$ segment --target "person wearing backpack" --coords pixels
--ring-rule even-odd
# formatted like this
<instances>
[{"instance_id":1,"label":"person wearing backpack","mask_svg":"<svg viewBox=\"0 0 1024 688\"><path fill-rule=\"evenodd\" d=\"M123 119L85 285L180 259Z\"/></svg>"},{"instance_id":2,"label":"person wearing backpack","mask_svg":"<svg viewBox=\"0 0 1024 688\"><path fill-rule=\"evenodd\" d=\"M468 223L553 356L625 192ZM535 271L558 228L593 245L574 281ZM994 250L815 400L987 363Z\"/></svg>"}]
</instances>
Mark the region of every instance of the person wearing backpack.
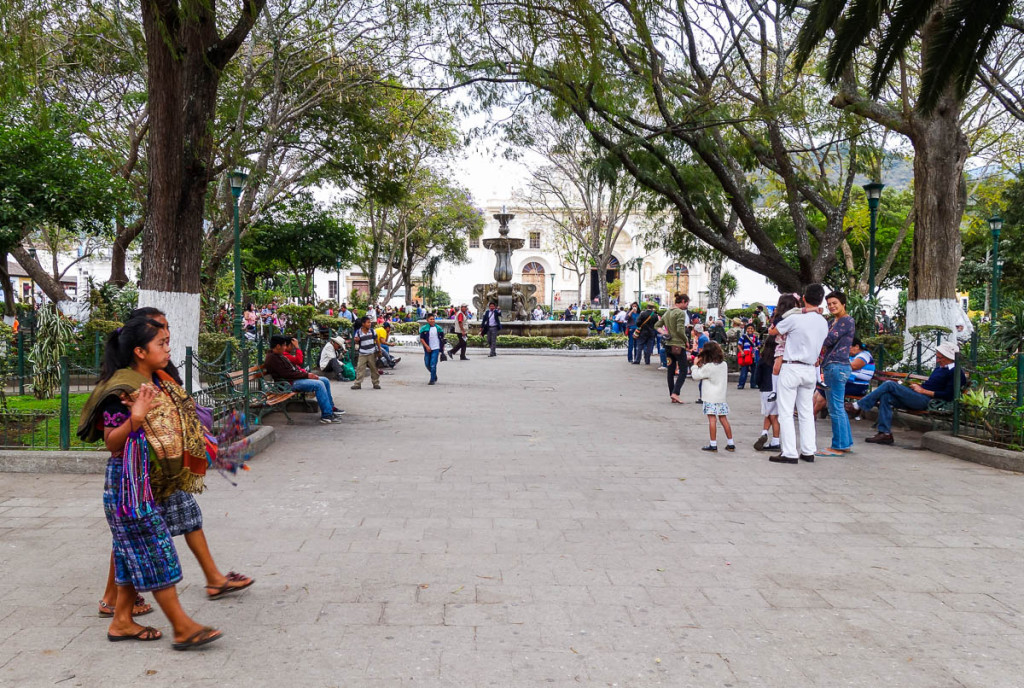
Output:
<instances>
[{"instance_id":1,"label":"person wearing backpack","mask_svg":"<svg viewBox=\"0 0 1024 688\"><path fill-rule=\"evenodd\" d=\"M633 336L637 339L633 363L639 365L642 356L646 365L650 365L650 360L657 333L655 326L658 320L658 314L654 304L647 303L645 308L637 317L637 328Z\"/></svg>"}]
</instances>

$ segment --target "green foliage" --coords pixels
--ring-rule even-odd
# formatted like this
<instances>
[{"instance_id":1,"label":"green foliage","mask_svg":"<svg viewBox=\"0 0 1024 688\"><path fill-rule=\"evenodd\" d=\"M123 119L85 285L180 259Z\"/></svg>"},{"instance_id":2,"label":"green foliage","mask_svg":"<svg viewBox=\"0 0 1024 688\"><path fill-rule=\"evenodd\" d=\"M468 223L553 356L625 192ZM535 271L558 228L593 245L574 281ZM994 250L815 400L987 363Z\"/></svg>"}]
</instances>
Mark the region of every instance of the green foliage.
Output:
<instances>
[{"instance_id":1,"label":"green foliage","mask_svg":"<svg viewBox=\"0 0 1024 688\"><path fill-rule=\"evenodd\" d=\"M879 363L880 367L883 362L886 367L892 367L903 359L903 349L904 341L902 335L880 335L869 337L860 337L863 344L869 350Z\"/></svg>"},{"instance_id":2,"label":"green foliage","mask_svg":"<svg viewBox=\"0 0 1024 688\"><path fill-rule=\"evenodd\" d=\"M330 311L336 313L339 309L340 305L335 299L327 299L319 302L316 306L318 313L326 314Z\"/></svg>"},{"instance_id":3,"label":"green foliage","mask_svg":"<svg viewBox=\"0 0 1024 688\"><path fill-rule=\"evenodd\" d=\"M551 337L537 336L532 337L512 335L499 335L496 340L497 346L505 348L551 348L555 345Z\"/></svg>"},{"instance_id":4,"label":"green foliage","mask_svg":"<svg viewBox=\"0 0 1024 688\"><path fill-rule=\"evenodd\" d=\"M277 309L278 316L284 316L287 323L285 327L286 331L300 337L305 334L317 313L315 307L310 305L284 304Z\"/></svg>"},{"instance_id":5,"label":"green foliage","mask_svg":"<svg viewBox=\"0 0 1024 688\"><path fill-rule=\"evenodd\" d=\"M369 299L364 293L354 288L351 291L347 302L349 309L360 314L365 313L369 305Z\"/></svg>"},{"instance_id":6,"label":"green foliage","mask_svg":"<svg viewBox=\"0 0 1024 688\"><path fill-rule=\"evenodd\" d=\"M315 271L334 269L340 257L342 264L348 264L356 249L356 230L352 225L339 219L335 214L319 207L308 198L298 198L275 207L246 233L243 244L247 252L249 268L257 272L273 274L287 269L299 283L302 296L307 300L311 298L312 277Z\"/></svg>"},{"instance_id":7,"label":"green foliage","mask_svg":"<svg viewBox=\"0 0 1024 688\"><path fill-rule=\"evenodd\" d=\"M101 347L109 334L118 328L122 326L123 322L115 320L107 320L99 319L94 317L84 324L81 331L81 341L87 345L94 343L96 333L100 334Z\"/></svg>"},{"instance_id":8,"label":"green foliage","mask_svg":"<svg viewBox=\"0 0 1024 688\"><path fill-rule=\"evenodd\" d=\"M1009 353L1018 353L1024 350L1024 301L1016 301L1009 303L1007 308L1000 313L999 318L995 323L993 337L993 343L1002 350Z\"/></svg>"},{"instance_id":9,"label":"green foliage","mask_svg":"<svg viewBox=\"0 0 1024 688\"><path fill-rule=\"evenodd\" d=\"M7 380L15 370L16 360L15 336L12 327L0 321L0 409L6 410L8 407L8 400L6 394L6 388Z\"/></svg>"},{"instance_id":10,"label":"green foliage","mask_svg":"<svg viewBox=\"0 0 1024 688\"><path fill-rule=\"evenodd\" d=\"M137 307L138 299L138 292L136 287L130 284L120 287L109 282L97 287L90 281L89 301L90 311L90 319L97 319L103 321L118 321L122 323L127 320L133 310Z\"/></svg>"},{"instance_id":11,"label":"green foliage","mask_svg":"<svg viewBox=\"0 0 1024 688\"><path fill-rule=\"evenodd\" d=\"M748 307L746 308L742 308L726 309L723 311L723 315L727 321L728 326L733 318L752 318L755 312L753 307Z\"/></svg>"},{"instance_id":12,"label":"green foliage","mask_svg":"<svg viewBox=\"0 0 1024 688\"><path fill-rule=\"evenodd\" d=\"M877 331L876 318L879 311L879 305L876 299L870 299L857 292L847 293L847 314L854 319L856 332L861 338L875 335Z\"/></svg>"},{"instance_id":13,"label":"green foliage","mask_svg":"<svg viewBox=\"0 0 1024 688\"><path fill-rule=\"evenodd\" d=\"M37 399L47 399L52 397L55 389L60 385L60 358L67 354L75 338L74 323L64 316L54 304L44 304L38 311L35 340L28 355L33 367L33 392Z\"/></svg>"},{"instance_id":14,"label":"green foliage","mask_svg":"<svg viewBox=\"0 0 1024 688\"><path fill-rule=\"evenodd\" d=\"M111 174L110 169L95 152L76 143L77 130L73 118L58 107L33 111L9 112L0 122L0 251L8 251L32 230L49 225L77 232L95 234L104 232L119 209L125 192L123 182Z\"/></svg>"},{"instance_id":15,"label":"green foliage","mask_svg":"<svg viewBox=\"0 0 1024 688\"><path fill-rule=\"evenodd\" d=\"M352 323L346 318L323 315L317 315L312 318L312 322L321 327L326 327L333 331L342 333L349 332L352 327Z\"/></svg>"},{"instance_id":16,"label":"green foliage","mask_svg":"<svg viewBox=\"0 0 1024 688\"><path fill-rule=\"evenodd\" d=\"M452 304L451 296L445 291L439 287L423 286L418 289L419 299L428 307L435 307L440 308Z\"/></svg>"},{"instance_id":17,"label":"green foliage","mask_svg":"<svg viewBox=\"0 0 1024 688\"><path fill-rule=\"evenodd\" d=\"M199 340L198 355L202 361L210 362L218 360L223 354L227 346L235 344L235 340L232 335L224 333L214 332L205 332L199 334Z\"/></svg>"},{"instance_id":18,"label":"green foliage","mask_svg":"<svg viewBox=\"0 0 1024 688\"><path fill-rule=\"evenodd\" d=\"M392 323L392 332L396 334L409 335L414 335L418 334L421 326L420 322L409 322L407 323Z\"/></svg>"}]
</instances>

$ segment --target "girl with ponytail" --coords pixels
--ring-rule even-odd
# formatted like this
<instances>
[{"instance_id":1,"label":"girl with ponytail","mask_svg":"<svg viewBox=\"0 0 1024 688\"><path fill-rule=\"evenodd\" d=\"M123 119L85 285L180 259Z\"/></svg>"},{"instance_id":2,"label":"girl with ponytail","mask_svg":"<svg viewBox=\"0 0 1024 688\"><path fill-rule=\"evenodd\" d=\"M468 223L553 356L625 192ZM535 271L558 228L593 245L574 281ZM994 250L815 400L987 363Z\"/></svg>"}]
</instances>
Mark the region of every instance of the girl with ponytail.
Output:
<instances>
[{"instance_id":1,"label":"girl with ponytail","mask_svg":"<svg viewBox=\"0 0 1024 688\"><path fill-rule=\"evenodd\" d=\"M191 399L164 370L169 360L169 333L160 323L148 317L135 317L107 338L100 380L83 409L77 433L85 443L103 439L112 456L107 466L103 500L105 513L113 538L113 551L117 597L107 639L112 642L128 640L153 641L163 637L159 630L134 623L132 612L139 591L151 591L174 629L173 650L188 650L219 639L222 632L197 624L182 608L174 586L182 579L181 567L168 526L155 504L177 490L202 491L206 460L202 430Z\"/></svg>"}]
</instances>

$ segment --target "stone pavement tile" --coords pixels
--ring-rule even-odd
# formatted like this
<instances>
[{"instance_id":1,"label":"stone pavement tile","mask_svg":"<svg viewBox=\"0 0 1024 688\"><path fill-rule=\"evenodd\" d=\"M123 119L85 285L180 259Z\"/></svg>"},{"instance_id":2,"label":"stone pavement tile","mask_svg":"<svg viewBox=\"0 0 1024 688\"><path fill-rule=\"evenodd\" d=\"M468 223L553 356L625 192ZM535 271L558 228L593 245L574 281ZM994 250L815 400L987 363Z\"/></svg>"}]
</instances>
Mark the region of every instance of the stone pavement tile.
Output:
<instances>
[{"instance_id":1,"label":"stone pavement tile","mask_svg":"<svg viewBox=\"0 0 1024 688\"><path fill-rule=\"evenodd\" d=\"M476 594L475 601L480 604L498 604L503 603L528 604L534 600L533 587L522 585L506 585L495 582L488 582L484 584L477 584L475 590Z\"/></svg>"},{"instance_id":2,"label":"stone pavement tile","mask_svg":"<svg viewBox=\"0 0 1024 688\"><path fill-rule=\"evenodd\" d=\"M512 650L475 650L471 648L452 648L443 650L440 661L440 677L446 686L481 686L504 687L513 685Z\"/></svg>"},{"instance_id":3,"label":"stone pavement tile","mask_svg":"<svg viewBox=\"0 0 1024 688\"><path fill-rule=\"evenodd\" d=\"M813 590L801 590L772 587L764 587L758 589L761 595L772 607L781 608L796 608L800 609L823 608L830 608L831 606L826 599Z\"/></svg>"},{"instance_id":4,"label":"stone pavement tile","mask_svg":"<svg viewBox=\"0 0 1024 688\"><path fill-rule=\"evenodd\" d=\"M572 685L587 684L590 678L582 657L569 651L563 652L540 651L536 652L514 650L511 654L513 680L516 685Z\"/></svg>"},{"instance_id":5,"label":"stone pavement tile","mask_svg":"<svg viewBox=\"0 0 1024 688\"><path fill-rule=\"evenodd\" d=\"M866 590L849 590L825 588L818 588L813 591L826 601L829 606L838 609L890 608L890 604L877 594Z\"/></svg>"},{"instance_id":6,"label":"stone pavement tile","mask_svg":"<svg viewBox=\"0 0 1024 688\"><path fill-rule=\"evenodd\" d=\"M473 639L473 648L479 651L506 651L510 652L514 650L539 651L549 646L542 636L542 628L534 626L487 625L472 627L445 627L472 633Z\"/></svg>"},{"instance_id":7,"label":"stone pavement tile","mask_svg":"<svg viewBox=\"0 0 1024 688\"><path fill-rule=\"evenodd\" d=\"M790 663L811 678L812 685L821 686L843 685L853 688L876 688L881 685L904 686L956 686L954 677L938 663L926 660L864 652L847 652L832 655L794 656Z\"/></svg>"},{"instance_id":8,"label":"stone pavement tile","mask_svg":"<svg viewBox=\"0 0 1024 688\"><path fill-rule=\"evenodd\" d=\"M385 603L384 610L383 623L387 625L404 626L439 625L444 624L444 606L439 604L434 605L417 603Z\"/></svg>"},{"instance_id":9,"label":"stone pavement tile","mask_svg":"<svg viewBox=\"0 0 1024 688\"><path fill-rule=\"evenodd\" d=\"M472 604L450 603L444 605L445 612L444 617L444 626L503 626L508 624L508 610L509 604Z\"/></svg>"},{"instance_id":10,"label":"stone pavement tile","mask_svg":"<svg viewBox=\"0 0 1024 688\"><path fill-rule=\"evenodd\" d=\"M732 588L721 586L701 586L699 590L711 605L730 607L738 607L746 609L767 608L771 606L762 594L761 589Z\"/></svg>"},{"instance_id":11,"label":"stone pavement tile","mask_svg":"<svg viewBox=\"0 0 1024 688\"><path fill-rule=\"evenodd\" d=\"M955 593L933 593L934 597L941 601L946 606L957 611L971 612L1004 613L1015 611L991 595L985 594Z\"/></svg>"},{"instance_id":12,"label":"stone pavement tile","mask_svg":"<svg viewBox=\"0 0 1024 688\"><path fill-rule=\"evenodd\" d=\"M592 601L597 604L622 605L644 605L651 604L653 600L645 587L637 585L587 585L587 591Z\"/></svg>"},{"instance_id":13,"label":"stone pavement tile","mask_svg":"<svg viewBox=\"0 0 1024 688\"><path fill-rule=\"evenodd\" d=\"M323 604L317 617L317 623L324 623L331 626L374 625L383 623L386 603L366 602L362 603L329 603Z\"/></svg>"},{"instance_id":14,"label":"stone pavement tile","mask_svg":"<svg viewBox=\"0 0 1024 688\"><path fill-rule=\"evenodd\" d=\"M417 586L416 602L423 604L443 604L447 603L464 604L470 604L476 602L477 595L476 586L478 579L468 577L461 580L448 581L444 580L426 579Z\"/></svg>"}]
</instances>

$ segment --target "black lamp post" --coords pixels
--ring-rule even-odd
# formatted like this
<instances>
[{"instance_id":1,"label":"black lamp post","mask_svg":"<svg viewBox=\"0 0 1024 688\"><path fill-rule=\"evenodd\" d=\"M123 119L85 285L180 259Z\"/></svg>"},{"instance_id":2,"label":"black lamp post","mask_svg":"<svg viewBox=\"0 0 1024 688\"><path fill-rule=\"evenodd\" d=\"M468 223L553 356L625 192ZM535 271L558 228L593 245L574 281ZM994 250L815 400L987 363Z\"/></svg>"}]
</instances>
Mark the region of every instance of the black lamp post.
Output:
<instances>
[{"instance_id":1,"label":"black lamp post","mask_svg":"<svg viewBox=\"0 0 1024 688\"><path fill-rule=\"evenodd\" d=\"M1000 216L993 216L988 221L993 240L992 261L991 311L990 316L993 321L996 320L998 312L998 295L999 269L999 240L1003 221Z\"/></svg>"},{"instance_id":2,"label":"black lamp post","mask_svg":"<svg viewBox=\"0 0 1024 688\"><path fill-rule=\"evenodd\" d=\"M247 178L247 173L237 170L229 173L229 179L233 201L233 220L234 242L233 250L234 276L234 305L233 332L235 339L242 342L241 271L239 212L238 204L242 189Z\"/></svg>"},{"instance_id":3,"label":"black lamp post","mask_svg":"<svg viewBox=\"0 0 1024 688\"><path fill-rule=\"evenodd\" d=\"M554 288L555 274L553 270L550 275L551 281L551 290L550 301L551 313L553 316L554 310Z\"/></svg>"},{"instance_id":4,"label":"black lamp post","mask_svg":"<svg viewBox=\"0 0 1024 688\"><path fill-rule=\"evenodd\" d=\"M30 276L31 290L30 294L31 296L31 304L34 312L36 306L35 283L34 278ZM28 249L28 254L33 260L37 260L37 250L33 247Z\"/></svg>"},{"instance_id":5,"label":"black lamp post","mask_svg":"<svg viewBox=\"0 0 1024 688\"><path fill-rule=\"evenodd\" d=\"M868 297L872 299L875 295L875 248L877 224L877 218L881 195L885 185L879 182L873 182L863 185L863 187L867 195L870 215L869 244L869 288Z\"/></svg>"}]
</instances>

